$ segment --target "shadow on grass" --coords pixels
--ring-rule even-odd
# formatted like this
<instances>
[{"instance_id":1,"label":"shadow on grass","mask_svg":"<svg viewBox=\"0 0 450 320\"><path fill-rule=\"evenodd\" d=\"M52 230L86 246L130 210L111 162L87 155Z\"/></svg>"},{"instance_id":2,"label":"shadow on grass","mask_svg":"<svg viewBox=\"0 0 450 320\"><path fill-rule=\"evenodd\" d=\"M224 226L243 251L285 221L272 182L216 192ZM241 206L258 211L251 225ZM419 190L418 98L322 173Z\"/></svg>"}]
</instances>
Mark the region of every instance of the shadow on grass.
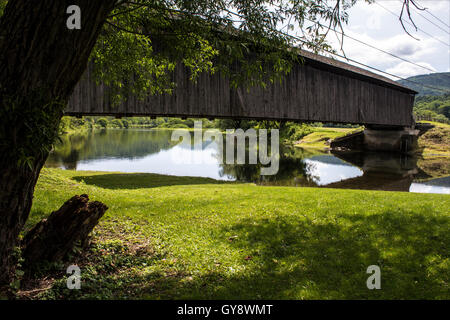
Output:
<instances>
[{"instance_id":1,"label":"shadow on grass","mask_svg":"<svg viewBox=\"0 0 450 320\"><path fill-rule=\"evenodd\" d=\"M251 257L245 271L238 275L226 278L226 285L211 288L211 298L280 299L320 299L324 298L339 299L409 299L450 298L448 287L450 279L449 265L450 251L450 238L448 233L450 222L449 217L434 217L401 212L387 211L381 214L366 216L357 214L340 216L334 221L318 223L310 219L299 221L298 217L292 216L260 221L246 220L224 230L224 234L234 234L239 237L229 245ZM367 290L366 281L369 276L366 272L369 265L377 265L381 268L382 290ZM211 274L212 277L220 278L220 274Z\"/></svg>"},{"instance_id":2,"label":"shadow on grass","mask_svg":"<svg viewBox=\"0 0 450 320\"><path fill-rule=\"evenodd\" d=\"M130 269L122 273L115 272L105 275L92 274L87 276L89 287L83 290L73 290L71 298L120 298L177 299L446 299L450 297L449 285L450 237L448 232L450 224L450 218L430 214L396 211L387 211L369 216L357 214L339 215L325 221L295 216L287 216L270 219L248 219L218 230L211 234L213 242L228 247L227 251L242 253L242 261L229 266L225 257L216 257L216 266L204 264L198 275L191 275L175 262L167 268L145 273L134 271L144 261L150 263L154 260L147 261L140 256L131 256L123 259L130 265ZM368 265L378 265L381 269L381 290L368 290L365 282L369 276L366 272ZM101 264L109 265L109 261L100 260ZM236 236L230 241L230 235Z\"/></svg>"},{"instance_id":3,"label":"shadow on grass","mask_svg":"<svg viewBox=\"0 0 450 320\"><path fill-rule=\"evenodd\" d=\"M113 173L109 174L77 176L71 178L79 182L83 181L87 184L96 186L107 189L131 189L152 188L168 186L183 185L210 184L217 184L232 183L230 182L216 180L211 178L195 177L187 177L164 175L145 173L126 173L120 174Z\"/></svg>"}]
</instances>

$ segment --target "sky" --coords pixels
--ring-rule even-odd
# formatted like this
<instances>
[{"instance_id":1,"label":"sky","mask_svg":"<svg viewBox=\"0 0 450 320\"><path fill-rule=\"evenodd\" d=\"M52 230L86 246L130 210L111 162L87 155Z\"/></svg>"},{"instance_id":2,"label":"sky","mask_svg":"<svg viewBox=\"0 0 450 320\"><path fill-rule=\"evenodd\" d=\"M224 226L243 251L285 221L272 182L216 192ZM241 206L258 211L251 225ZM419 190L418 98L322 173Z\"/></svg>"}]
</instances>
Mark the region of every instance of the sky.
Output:
<instances>
[{"instance_id":1,"label":"sky","mask_svg":"<svg viewBox=\"0 0 450 320\"><path fill-rule=\"evenodd\" d=\"M427 67L437 72L450 72L450 29L427 12L412 9L412 17L416 26L430 35L425 34L420 30L416 32L413 27L405 23L408 30L417 40L405 33L398 18L381 7L382 6L399 15L401 11L402 0L375 0L379 3L368 4L363 0L358 0L357 4L348 11L349 15L348 25L344 25L344 31L348 35L423 66ZM410 64L380 52L345 37L343 48L347 57L396 75L404 78L421 74L427 74L432 72ZM423 6L427 8L430 12L448 25L450 25L450 0L416 0ZM340 50L340 45L334 32L330 32L328 39L336 50ZM399 78L389 77L396 80ZM407 19L406 14L403 19ZM436 24L434 26L430 21ZM420 12L421 16L416 12Z\"/></svg>"}]
</instances>

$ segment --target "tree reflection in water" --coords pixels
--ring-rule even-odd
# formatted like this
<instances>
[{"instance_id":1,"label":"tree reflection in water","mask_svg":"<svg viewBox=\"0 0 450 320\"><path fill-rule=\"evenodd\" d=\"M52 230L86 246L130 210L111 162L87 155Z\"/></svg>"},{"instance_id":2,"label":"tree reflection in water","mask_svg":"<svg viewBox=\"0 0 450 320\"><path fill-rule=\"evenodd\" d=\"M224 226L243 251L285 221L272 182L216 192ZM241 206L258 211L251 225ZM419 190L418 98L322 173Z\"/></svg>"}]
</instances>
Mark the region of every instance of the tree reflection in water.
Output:
<instances>
[{"instance_id":1,"label":"tree reflection in water","mask_svg":"<svg viewBox=\"0 0 450 320\"><path fill-rule=\"evenodd\" d=\"M178 142L171 141L172 130L145 130L134 129L128 130L108 129L108 130L88 132L63 136L57 143L45 166L76 170L82 162L85 170L96 170L89 167L89 163L95 163L102 168L101 161L109 161L109 167L116 171L123 167L139 171L144 168L142 172L157 172L150 164L140 167L134 167L133 163L146 162L149 155L153 156L152 163L168 169L168 174L191 176L208 176L216 179L252 182L260 185L297 186L400 191L439 192L450 193L450 179L444 177L450 175L449 159L427 161L413 156L388 153L360 152L337 152L329 153L284 145L280 145L279 171L274 176L260 176L261 164L252 165L224 164L225 155L221 153L215 141L202 142L204 152L212 153L217 162L210 167L200 163L195 171L192 166L179 167L171 171L179 164L171 163L161 155L165 152L176 152L177 148L183 148L183 153L195 150L193 145L183 146ZM110 162L115 159L129 161L116 168Z\"/></svg>"}]
</instances>

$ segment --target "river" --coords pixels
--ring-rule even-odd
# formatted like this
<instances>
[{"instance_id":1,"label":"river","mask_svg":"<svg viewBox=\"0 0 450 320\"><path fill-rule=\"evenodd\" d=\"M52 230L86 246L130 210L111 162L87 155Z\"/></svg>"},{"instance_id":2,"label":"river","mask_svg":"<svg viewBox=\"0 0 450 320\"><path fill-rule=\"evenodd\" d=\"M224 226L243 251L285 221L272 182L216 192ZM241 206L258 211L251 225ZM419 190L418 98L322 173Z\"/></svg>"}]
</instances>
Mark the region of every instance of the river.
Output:
<instances>
[{"instance_id":1,"label":"river","mask_svg":"<svg viewBox=\"0 0 450 320\"><path fill-rule=\"evenodd\" d=\"M49 156L45 166L76 170L153 173L168 175L206 177L221 180L251 182L261 185L300 186L358 189L450 194L450 176L435 175L443 170L430 170L429 167L442 166L448 168L450 159L444 159L437 162L433 162L433 166L422 165L424 160L400 154L348 152L332 153L295 147L281 146L278 174L271 176L260 176L261 165L252 165L222 164L222 155L216 141L203 142L199 145L182 143L171 141L172 130L130 129L108 129L63 136Z\"/></svg>"}]
</instances>

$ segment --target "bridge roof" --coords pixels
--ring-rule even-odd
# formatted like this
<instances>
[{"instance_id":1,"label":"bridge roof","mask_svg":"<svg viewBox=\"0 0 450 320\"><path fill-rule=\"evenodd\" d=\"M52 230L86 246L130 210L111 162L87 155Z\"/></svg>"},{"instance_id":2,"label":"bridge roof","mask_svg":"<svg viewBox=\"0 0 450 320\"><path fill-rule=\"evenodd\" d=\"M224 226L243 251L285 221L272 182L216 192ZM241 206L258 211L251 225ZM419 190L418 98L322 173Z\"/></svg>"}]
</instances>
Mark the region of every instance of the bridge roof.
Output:
<instances>
[{"instance_id":1,"label":"bridge roof","mask_svg":"<svg viewBox=\"0 0 450 320\"><path fill-rule=\"evenodd\" d=\"M313 65L315 65L319 68L346 75L355 77L362 80L380 85L385 86L405 92L413 94L417 94L418 92L410 88L400 84L393 80L375 73L371 72L367 70L332 58L317 54L301 49L297 49L300 56L304 58L306 63Z\"/></svg>"},{"instance_id":2,"label":"bridge roof","mask_svg":"<svg viewBox=\"0 0 450 320\"><path fill-rule=\"evenodd\" d=\"M314 65L321 69L329 70L329 71L345 75L376 84L412 94L418 94L418 92L393 80L370 71L338 60L301 49L298 47L293 47L292 49L298 52L299 56L303 57L309 65ZM242 31L234 29L228 29L226 30L216 30L220 32L231 33L238 37Z\"/></svg>"}]
</instances>

